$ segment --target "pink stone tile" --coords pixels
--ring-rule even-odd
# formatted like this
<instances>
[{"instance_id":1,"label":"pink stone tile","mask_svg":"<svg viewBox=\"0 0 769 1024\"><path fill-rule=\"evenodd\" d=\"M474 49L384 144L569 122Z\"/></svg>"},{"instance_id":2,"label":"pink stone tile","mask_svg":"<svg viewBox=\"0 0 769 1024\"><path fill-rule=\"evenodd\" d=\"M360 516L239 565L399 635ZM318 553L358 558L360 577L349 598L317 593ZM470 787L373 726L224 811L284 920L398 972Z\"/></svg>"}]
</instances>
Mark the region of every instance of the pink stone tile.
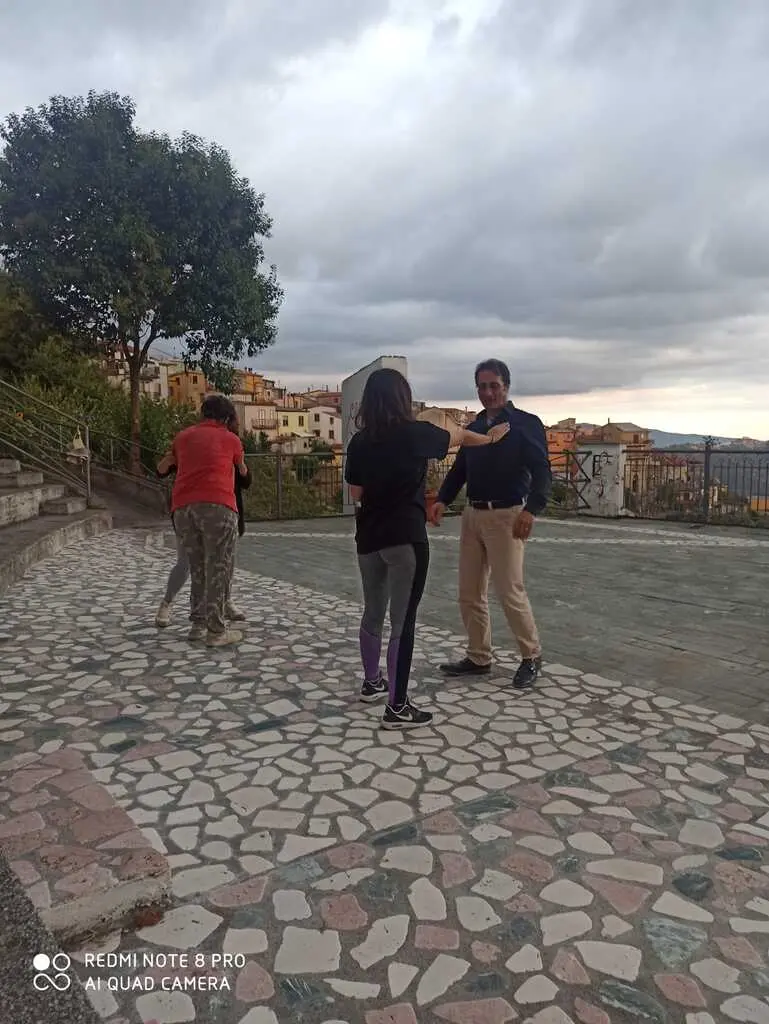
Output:
<instances>
[{"instance_id":1,"label":"pink stone tile","mask_svg":"<svg viewBox=\"0 0 769 1024\"><path fill-rule=\"evenodd\" d=\"M448 951L459 949L460 941L459 931L452 929L428 925L418 925L416 929L415 948L423 950Z\"/></svg>"},{"instance_id":2,"label":"pink stone tile","mask_svg":"<svg viewBox=\"0 0 769 1024\"><path fill-rule=\"evenodd\" d=\"M368 915L360 905L356 896L352 894L344 894L327 898L320 901L320 910L322 918L328 928L343 931L354 931L365 927L368 922Z\"/></svg>"},{"instance_id":3,"label":"pink stone tile","mask_svg":"<svg viewBox=\"0 0 769 1024\"><path fill-rule=\"evenodd\" d=\"M759 780L743 776L734 782L734 786L735 788L757 794L763 792L765 788L765 784Z\"/></svg>"},{"instance_id":4,"label":"pink stone tile","mask_svg":"<svg viewBox=\"0 0 769 1024\"><path fill-rule=\"evenodd\" d=\"M552 969L552 973L555 978L569 984L584 985L590 984L590 978L583 966L574 954L565 949L559 949L554 958Z\"/></svg>"},{"instance_id":5,"label":"pink stone tile","mask_svg":"<svg viewBox=\"0 0 769 1024\"><path fill-rule=\"evenodd\" d=\"M646 808L651 808L659 806L662 801L660 793L653 789L646 789L633 791L623 794L621 798L623 805L631 809Z\"/></svg>"},{"instance_id":6,"label":"pink stone tile","mask_svg":"<svg viewBox=\"0 0 769 1024\"><path fill-rule=\"evenodd\" d=\"M94 851L81 847L61 845L47 845L39 849L38 856L43 865L51 872L57 875L68 875L76 872L84 868L89 864L99 859L98 854Z\"/></svg>"},{"instance_id":7,"label":"pink stone tile","mask_svg":"<svg viewBox=\"0 0 769 1024\"><path fill-rule=\"evenodd\" d=\"M412 1004L401 1003L384 1009L367 1011L365 1015L365 1024L420 1024L414 1010Z\"/></svg>"},{"instance_id":8,"label":"pink stone tile","mask_svg":"<svg viewBox=\"0 0 769 1024\"><path fill-rule=\"evenodd\" d=\"M50 804L55 798L47 789L40 789L15 798L9 805L9 809L15 813L20 813Z\"/></svg>"},{"instance_id":9,"label":"pink stone tile","mask_svg":"<svg viewBox=\"0 0 769 1024\"><path fill-rule=\"evenodd\" d=\"M423 830L427 833L454 834L458 834L462 832L462 826L458 819L450 812L446 811L438 814L423 821Z\"/></svg>"},{"instance_id":10,"label":"pink stone tile","mask_svg":"<svg viewBox=\"0 0 769 1024\"><path fill-rule=\"evenodd\" d=\"M333 867L339 870L344 870L365 864L372 858L373 854L369 847L360 843L351 843L330 850L327 855L328 862Z\"/></svg>"},{"instance_id":11,"label":"pink stone tile","mask_svg":"<svg viewBox=\"0 0 769 1024\"><path fill-rule=\"evenodd\" d=\"M697 983L691 977L684 975L673 975L657 974L654 979L659 989L670 1001L682 1006L690 1008L703 1008L707 1005Z\"/></svg>"},{"instance_id":12,"label":"pink stone tile","mask_svg":"<svg viewBox=\"0 0 769 1024\"><path fill-rule=\"evenodd\" d=\"M506 815L501 819L501 824L510 829L521 831L528 834L533 832L541 835L552 836L556 835L554 828L537 812L529 808L524 808Z\"/></svg>"},{"instance_id":13,"label":"pink stone tile","mask_svg":"<svg viewBox=\"0 0 769 1024\"><path fill-rule=\"evenodd\" d=\"M476 873L471 861L464 855L453 853L442 853L439 858L443 868L442 883L442 888L451 888L473 879Z\"/></svg>"},{"instance_id":14,"label":"pink stone tile","mask_svg":"<svg viewBox=\"0 0 769 1024\"><path fill-rule=\"evenodd\" d=\"M446 1004L433 1008L433 1013L440 1018L455 1024L504 1024L517 1018L518 1014L506 1000L498 997L492 998Z\"/></svg>"},{"instance_id":15,"label":"pink stone tile","mask_svg":"<svg viewBox=\"0 0 769 1024\"><path fill-rule=\"evenodd\" d=\"M56 802L51 805L46 807L46 820L52 825L65 828L70 826L76 821L84 818L88 815L86 809L79 805L74 804L67 798L57 795Z\"/></svg>"},{"instance_id":16,"label":"pink stone tile","mask_svg":"<svg viewBox=\"0 0 769 1024\"><path fill-rule=\"evenodd\" d=\"M54 767L43 768L35 767L34 768L22 769L13 774L6 784L8 789L17 794L28 793L55 776L61 774L61 769Z\"/></svg>"},{"instance_id":17,"label":"pink stone tile","mask_svg":"<svg viewBox=\"0 0 769 1024\"><path fill-rule=\"evenodd\" d=\"M79 842L94 843L125 831L131 827L135 827L129 816L121 809L116 807L111 810L88 816L72 823L71 829L73 837Z\"/></svg>"},{"instance_id":18,"label":"pink stone tile","mask_svg":"<svg viewBox=\"0 0 769 1024\"><path fill-rule=\"evenodd\" d=\"M259 965L252 961L247 964L238 974L235 986L235 995L237 1000L247 1003L264 1002L272 998L275 992L273 980L269 974Z\"/></svg>"},{"instance_id":19,"label":"pink stone tile","mask_svg":"<svg viewBox=\"0 0 769 1024\"><path fill-rule=\"evenodd\" d=\"M32 862L21 860L11 861L11 867L19 879L22 885L26 887L36 882L40 879L40 874Z\"/></svg>"},{"instance_id":20,"label":"pink stone tile","mask_svg":"<svg viewBox=\"0 0 769 1024\"><path fill-rule=\"evenodd\" d=\"M593 1004L589 1003L578 997L576 997L574 1007L577 1018L581 1024L611 1024L611 1020L608 1014Z\"/></svg>"},{"instance_id":21,"label":"pink stone tile","mask_svg":"<svg viewBox=\"0 0 769 1024\"><path fill-rule=\"evenodd\" d=\"M733 893L742 892L759 887L763 880L757 873L735 862L718 862L713 869L717 879L727 891Z\"/></svg>"},{"instance_id":22,"label":"pink stone tile","mask_svg":"<svg viewBox=\"0 0 769 1024\"><path fill-rule=\"evenodd\" d=\"M523 878L537 882L547 882L553 877L553 867L547 861L542 858L530 853L518 852L504 860L501 866L516 878Z\"/></svg>"},{"instance_id":23,"label":"pink stone tile","mask_svg":"<svg viewBox=\"0 0 769 1024\"><path fill-rule=\"evenodd\" d=\"M595 878L586 876L583 881L589 885L600 895L622 916L628 915L636 912L650 896L649 891L639 886L610 879Z\"/></svg>"},{"instance_id":24,"label":"pink stone tile","mask_svg":"<svg viewBox=\"0 0 769 1024\"><path fill-rule=\"evenodd\" d=\"M758 968L763 966L763 961L761 956L749 940L742 937L716 937L715 941L718 945L723 956L727 959L743 965Z\"/></svg>"},{"instance_id":25,"label":"pink stone tile","mask_svg":"<svg viewBox=\"0 0 769 1024\"><path fill-rule=\"evenodd\" d=\"M748 808L738 803L727 803L719 809L721 814L730 820L744 823L752 820L752 813Z\"/></svg>"},{"instance_id":26,"label":"pink stone tile","mask_svg":"<svg viewBox=\"0 0 769 1024\"><path fill-rule=\"evenodd\" d=\"M9 772L14 772L19 769L29 765L40 761L40 755L35 752L22 752L0 763L0 774L5 774Z\"/></svg>"},{"instance_id":27,"label":"pink stone tile","mask_svg":"<svg viewBox=\"0 0 769 1024\"><path fill-rule=\"evenodd\" d=\"M0 845L6 837L13 837L26 835L41 830L45 828L45 823L39 812L35 811L30 812L11 818L7 821L0 824Z\"/></svg>"},{"instance_id":28,"label":"pink stone tile","mask_svg":"<svg viewBox=\"0 0 769 1024\"><path fill-rule=\"evenodd\" d=\"M622 831L624 826L620 820L605 816L599 816L592 814L585 814L579 818L580 831L592 831L604 836L605 838L612 834Z\"/></svg>"},{"instance_id":29,"label":"pink stone tile","mask_svg":"<svg viewBox=\"0 0 769 1024\"><path fill-rule=\"evenodd\" d=\"M506 908L514 912L526 914L541 912L541 904L535 899L527 894L522 892L515 896L512 900L505 904Z\"/></svg>"},{"instance_id":30,"label":"pink stone tile","mask_svg":"<svg viewBox=\"0 0 769 1024\"><path fill-rule=\"evenodd\" d=\"M80 789L94 783L93 777L90 772L83 768L66 772L52 781L51 785L59 790L63 792L69 793L74 790Z\"/></svg>"},{"instance_id":31,"label":"pink stone tile","mask_svg":"<svg viewBox=\"0 0 769 1024\"><path fill-rule=\"evenodd\" d=\"M169 871L166 858L156 850L150 848L133 851L124 856L117 871L118 877L124 880L139 877L155 877L164 875Z\"/></svg>"},{"instance_id":32,"label":"pink stone tile","mask_svg":"<svg viewBox=\"0 0 769 1024\"><path fill-rule=\"evenodd\" d=\"M217 907L224 908L229 908L252 905L261 902L267 885L267 879L261 876L255 876L244 881L223 886L213 890L208 895L208 902Z\"/></svg>"},{"instance_id":33,"label":"pink stone tile","mask_svg":"<svg viewBox=\"0 0 769 1024\"><path fill-rule=\"evenodd\" d=\"M114 876L108 869L97 864L93 863L79 871L62 878L54 884L54 889L58 892L67 893L74 896L80 896L88 893L101 891L110 888L114 885Z\"/></svg>"},{"instance_id":34,"label":"pink stone tile","mask_svg":"<svg viewBox=\"0 0 769 1024\"><path fill-rule=\"evenodd\" d=\"M576 764L575 769L581 771L590 776L605 774L611 774L614 770L614 765L605 758L593 758L593 759Z\"/></svg>"},{"instance_id":35,"label":"pink stone tile","mask_svg":"<svg viewBox=\"0 0 769 1024\"><path fill-rule=\"evenodd\" d=\"M0 840L0 847L9 859L24 857L34 852L41 846L57 842L59 837L57 831L52 828L45 828L38 831L30 832Z\"/></svg>"},{"instance_id":36,"label":"pink stone tile","mask_svg":"<svg viewBox=\"0 0 769 1024\"><path fill-rule=\"evenodd\" d=\"M668 840L656 840L651 842L651 848L657 853L669 856L681 855L685 850L679 843Z\"/></svg>"},{"instance_id":37,"label":"pink stone tile","mask_svg":"<svg viewBox=\"0 0 769 1024\"><path fill-rule=\"evenodd\" d=\"M45 756L41 759L41 764L48 766L54 766L66 770L76 770L85 764L84 754L80 751L70 747L64 747ZM72 714L77 714L81 711L73 709Z\"/></svg>"},{"instance_id":38,"label":"pink stone tile","mask_svg":"<svg viewBox=\"0 0 769 1024\"><path fill-rule=\"evenodd\" d=\"M471 952L474 958L480 962L486 964L494 963L498 959L502 952L498 946L490 943L479 941L474 941L471 946Z\"/></svg>"},{"instance_id":39,"label":"pink stone tile","mask_svg":"<svg viewBox=\"0 0 769 1024\"><path fill-rule=\"evenodd\" d=\"M769 846L769 840L756 836L732 831L727 833L726 838L728 842L734 845L754 846L764 848Z\"/></svg>"},{"instance_id":40,"label":"pink stone tile","mask_svg":"<svg viewBox=\"0 0 769 1024\"><path fill-rule=\"evenodd\" d=\"M645 853L645 846L638 837L630 833L622 832L613 837L612 844L615 850L619 854L625 854L641 856Z\"/></svg>"},{"instance_id":41,"label":"pink stone tile","mask_svg":"<svg viewBox=\"0 0 769 1024\"><path fill-rule=\"evenodd\" d=\"M90 784L72 791L69 795L72 800L81 805L93 811L107 810L114 807L115 802L107 790L103 787L97 784Z\"/></svg>"},{"instance_id":42,"label":"pink stone tile","mask_svg":"<svg viewBox=\"0 0 769 1024\"><path fill-rule=\"evenodd\" d=\"M99 844L98 849L103 850L130 849L142 849L151 847L151 843L144 833L137 828L133 828Z\"/></svg>"},{"instance_id":43,"label":"pink stone tile","mask_svg":"<svg viewBox=\"0 0 769 1024\"><path fill-rule=\"evenodd\" d=\"M549 802L551 798L547 791L538 783L533 783L514 788L514 792L515 799L521 802L535 806L541 806Z\"/></svg>"}]
</instances>

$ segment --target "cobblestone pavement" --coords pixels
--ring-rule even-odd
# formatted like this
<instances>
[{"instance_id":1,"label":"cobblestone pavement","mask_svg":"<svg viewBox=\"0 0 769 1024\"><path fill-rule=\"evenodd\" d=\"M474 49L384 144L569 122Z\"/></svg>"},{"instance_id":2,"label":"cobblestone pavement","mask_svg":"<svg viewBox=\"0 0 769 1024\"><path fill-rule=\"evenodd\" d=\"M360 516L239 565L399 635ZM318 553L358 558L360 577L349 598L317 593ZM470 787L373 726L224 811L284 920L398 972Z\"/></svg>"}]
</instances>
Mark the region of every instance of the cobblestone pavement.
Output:
<instances>
[{"instance_id":1,"label":"cobblestone pavement","mask_svg":"<svg viewBox=\"0 0 769 1024\"><path fill-rule=\"evenodd\" d=\"M171 864L174 905L163 919L72 953L95 1007L110 1024L205 1022L228 1024L438 1024L493 1024L516 1020L547 1024L769 1022L769 727L569 666L550 663L535 694L520 696L506 687L517 659L500 651L497 676L468 686L441 682L433 665L453 653L462 638L430 624L420 627L415 658L415 700L437 711L434 726L405 735L378 730L379 710L356 701L358 606L345 599L241 570L235 592L248 617L247 638L235 654L187 644L182 617L167 631L151 626L167 556L150 536L116 533L68 550L68 559L42 564L0 602L0 760L75 747L92 773ZM97 967L85 961L98 952L123 954L123 966ZM189 965L160 966L158 954L189 956Z\"/></svg>"},{"instance_id":2,"label":"cobblestone pavement","mask_svg":"<svg viewBox=\"0 0 769 1024\"><path fill-rule=\"evenodd\" d=\"M609 675L681 700L698 702L769 725L769 602L766 584L769 573L769 530L702 527L644 521L558 520L539 520L527 552L527 584L548 658L598 674ZM316 589L360 600L349 518L307 523L250 524L238 555L242 567L297 584L311 578ZM462 632L456 601L459 522L454 518L430 533L433 555L425 599L420 609L420 621L451 632ZM495 642L506 645L510 636L499 607L492 601L491 610Z\"/></svg>"}]
</instances>

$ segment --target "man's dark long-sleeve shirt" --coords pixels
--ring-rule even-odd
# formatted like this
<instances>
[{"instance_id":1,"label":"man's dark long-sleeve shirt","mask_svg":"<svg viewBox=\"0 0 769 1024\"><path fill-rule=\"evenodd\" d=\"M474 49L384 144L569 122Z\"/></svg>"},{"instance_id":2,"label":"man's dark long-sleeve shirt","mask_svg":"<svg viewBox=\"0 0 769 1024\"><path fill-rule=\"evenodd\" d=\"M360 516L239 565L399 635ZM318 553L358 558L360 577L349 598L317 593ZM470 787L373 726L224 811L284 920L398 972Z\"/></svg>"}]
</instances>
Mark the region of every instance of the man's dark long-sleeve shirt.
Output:
<instances>
[{"instance_id":1,"label":"man's dark long-sleeve shirt","mask_svg":"<svg viewBox=\"0 0 769 1024\"><path fill-rule=\"evenodd\" d=\"M492 445L477 447L461 447L438 495L438 501L447 505L454 501L463 486L467 484L467 498L471 503L492 501L514 505L525 503L528 511L535 515L545 510L552 486L552 477L548 454L546 434L542 421L535 415L527 413L508 404L498 415L493 423L488 423L484 412L466 429L485 435L494 423L510 422L510 431L502 440Z\"/></svg>"}]
</instances>

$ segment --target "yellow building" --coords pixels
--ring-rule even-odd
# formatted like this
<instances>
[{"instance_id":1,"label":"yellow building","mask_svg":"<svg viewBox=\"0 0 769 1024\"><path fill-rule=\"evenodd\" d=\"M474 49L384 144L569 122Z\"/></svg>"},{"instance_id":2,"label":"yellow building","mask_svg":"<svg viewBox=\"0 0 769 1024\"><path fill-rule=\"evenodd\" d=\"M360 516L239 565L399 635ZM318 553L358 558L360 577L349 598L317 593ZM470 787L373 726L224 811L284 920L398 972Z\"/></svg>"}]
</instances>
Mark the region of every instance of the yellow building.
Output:
<instances>
[{"instance_id":1,"label":"yellow building","mask_svg":"<svg viewBox=\"0 0 769 1024\"><path fill-rule=\"evenodd\" d=\"M310 434L309 425L309 415L307 410L302 408L298 409L283 407L277 409L278 419L278 425L277 423L278 434L282 436L293 434L301 436Z\"/></svg>"},{"instance_id":2,"label":"yellow building","mask_svg":"<svg viewBox=\"0 0 769 1024\"><path fill-rule=\"evenodd\" d=\"M205 376L198 371L183 371L168 375L168 393L169 401L181 405L190 405L198 411L208 390Z\"/></svg>"}]
</instances>

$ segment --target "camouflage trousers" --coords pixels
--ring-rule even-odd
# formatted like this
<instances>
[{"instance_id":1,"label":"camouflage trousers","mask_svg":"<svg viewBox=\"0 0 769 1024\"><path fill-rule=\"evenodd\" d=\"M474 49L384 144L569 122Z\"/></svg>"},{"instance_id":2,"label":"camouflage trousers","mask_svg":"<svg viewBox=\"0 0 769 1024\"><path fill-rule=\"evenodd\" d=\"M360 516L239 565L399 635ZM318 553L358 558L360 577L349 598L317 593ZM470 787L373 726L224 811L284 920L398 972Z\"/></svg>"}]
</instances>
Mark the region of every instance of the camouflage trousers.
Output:
<instances>
[{"instance_id":1,"label":"camouflage trousers","mask_svg":"<svg viewBox=\"0 0 769 1024\"><path fill-rule=\"evenodd\" d=\"M190 619L192 623L206 628L211 633L222 633L226 631L225 607L234 568L234 558L238 532L238 516L234 511L222 505L206 503L196 503L177 510L174 514L174 529L188 559L191 581L191 606Z\"/></svg>"}]
</instances>

